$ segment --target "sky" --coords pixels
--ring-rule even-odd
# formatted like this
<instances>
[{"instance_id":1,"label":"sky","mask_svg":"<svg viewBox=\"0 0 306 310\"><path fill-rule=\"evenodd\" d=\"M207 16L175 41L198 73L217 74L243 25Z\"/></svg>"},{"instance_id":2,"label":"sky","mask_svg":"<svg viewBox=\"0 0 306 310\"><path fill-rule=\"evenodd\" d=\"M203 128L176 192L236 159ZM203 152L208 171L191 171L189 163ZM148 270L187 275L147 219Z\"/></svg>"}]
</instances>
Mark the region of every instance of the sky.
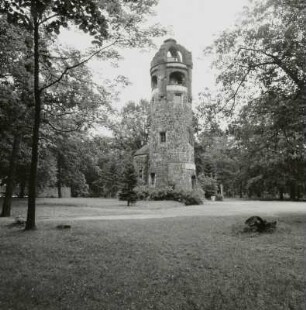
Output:
<instances>
[{"instance_id":1,"label":"sky","mask_svg":"<svg viewBox=\"0 0 306 310\"><path fill-rule=\"evenodd\" d=\"M149 100L151 92L150 73L150 63L155 54L165 39L173 38L180 44L192 52L193 60L193 83L192 87L194 102L198 97L198 93L202 91L207 87L212 89L214 86L215 76L210 66L211 60L203 55L203 49L211 44L218 33L234 24L243 8L248 2L248 0L159 0L159 3L155 9L155 16L149 18L149 21L158 22L163 26L168 28L171 32L164 37L155 39L156 49L138 49L122 50L121 53L124 59L119 62L119 66L115 68L104 62L94 60L89 63L92 72L97 83L102 82L106 78L110 79L114 78L118 75L123 75L127 77L132 84L122 90L118 102L114 103L115 107L119 109L129 101L133 101L137 102L143 98ZM66 44L80 49L88 47L89 42L83 35L66 31L61 35L60 40Z\"/></svg>"}]
</instances>

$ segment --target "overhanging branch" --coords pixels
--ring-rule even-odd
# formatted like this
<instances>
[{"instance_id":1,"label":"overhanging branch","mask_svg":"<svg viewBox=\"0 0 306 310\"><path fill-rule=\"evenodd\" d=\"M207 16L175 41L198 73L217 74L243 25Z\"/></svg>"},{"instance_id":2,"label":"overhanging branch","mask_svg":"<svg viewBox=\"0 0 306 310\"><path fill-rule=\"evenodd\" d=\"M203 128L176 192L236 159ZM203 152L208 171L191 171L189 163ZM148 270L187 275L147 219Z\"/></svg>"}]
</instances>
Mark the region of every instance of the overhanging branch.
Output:
<instances>
[{"instance_id":1,"label":"overhanging branch","mask_svg":"<svg viewBox=\"0 0 306 310\"><path fill-rule=\"evenodd\" d=\"M72 129L62 129L58 128L51 123L51 122L46 120L46 122L53 130L57 132L68 133L78 131L81 127L81 125L76 125L76 127Z\"/></svg>"},{"instance_id":2,"label":"overhanging branch","mask_svg":"<svg viewBox=\"0 0 306 310\"><path fill-rule=\"evenodd\" d=\"M288 75L290 79L292 79L295 84L301 89L302 88L304 84L297 76L297 74L295 74L286 66L284 64L280 58L265 51L261 49L257 49L244 47L240 47L237 52L238 54L241 50L252 51L258 53L264 54L264 55L273 59L273 64L277 65L280 68Z\"/></svg>"},{"instance_id":3,"label":"overhanging branch","mask_svg":"<svg viewBox=\"0 0 306 310\"><path fill-rule=\"evenodd\" d=\"M98 50L90 55L82 61L76 64L71 66L67 66L64 70L59 77L52 82L42 87L39 91L41 92L50 87L61 81L66 74L71 70L80 66L86 63L90 60L95 56L102 52L104 50L112 46L117 43L118 40L116 40L114 41L108 45Z\"/></svg>"}]
</instances>

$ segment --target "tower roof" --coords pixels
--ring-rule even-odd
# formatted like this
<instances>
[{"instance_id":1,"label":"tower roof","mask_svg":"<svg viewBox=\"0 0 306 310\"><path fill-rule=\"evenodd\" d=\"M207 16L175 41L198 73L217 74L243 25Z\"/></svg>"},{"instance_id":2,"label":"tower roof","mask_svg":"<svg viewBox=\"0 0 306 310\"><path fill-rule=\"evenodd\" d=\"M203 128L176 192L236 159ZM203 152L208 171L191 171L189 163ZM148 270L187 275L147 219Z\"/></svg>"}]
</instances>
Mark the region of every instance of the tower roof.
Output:
<instances>
[{"instance_id":1,"label":"tower roof","mask_svg":"<svg viewBox=\"0 0 306 310\"><path fill-rule=\"evenodd\" d=\"M143 155L148 155L149 153L149 145L144 145L144 146L140 148L140 149L135 152L134 156Z\"/></svg>"},{"instance_id":2,"label":"tower roof","mask_svg":"<svg viewBox=\"0 0 306 310\"><path fill-rule=\"evenodd\" d=\"M191 52L189 52L186 48L179 44L178 45L175 39L170 38L166 40L165 40L163 44L161 46L159 50L155 55L151 63L151 68L157 65L166 63L171 62L180 62L192 68L192 57Z\"/></svg>"}]
</instances>

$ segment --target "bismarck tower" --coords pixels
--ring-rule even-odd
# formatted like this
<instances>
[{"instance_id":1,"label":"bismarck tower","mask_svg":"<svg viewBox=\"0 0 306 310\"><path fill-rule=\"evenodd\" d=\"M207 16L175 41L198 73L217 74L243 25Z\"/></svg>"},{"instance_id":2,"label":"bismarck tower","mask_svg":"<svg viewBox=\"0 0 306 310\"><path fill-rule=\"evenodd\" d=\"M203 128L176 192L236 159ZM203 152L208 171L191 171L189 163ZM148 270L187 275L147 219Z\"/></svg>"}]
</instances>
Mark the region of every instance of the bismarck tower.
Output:
<instances>
[{"instance_id":1,"label":"bismarck tower","mask_svg":"<svg viewBox=\"0 0 306 310\"><path fill-rule=\"evenodd\" d=\"M151 106L151 124L149 140L149 144L135 153L135 165L138 172L138 176L151 187L162 188L168 186L172 186L176 189L192 190L195 186L196 178L194 159L194 144L192 114L192 109L191 105L192 99L191 95L192 73L192 58L191 53L172 39L167 39L164 43L154 57L152 61L150 70L152 91Z\"/></svg>"}]
</instances>

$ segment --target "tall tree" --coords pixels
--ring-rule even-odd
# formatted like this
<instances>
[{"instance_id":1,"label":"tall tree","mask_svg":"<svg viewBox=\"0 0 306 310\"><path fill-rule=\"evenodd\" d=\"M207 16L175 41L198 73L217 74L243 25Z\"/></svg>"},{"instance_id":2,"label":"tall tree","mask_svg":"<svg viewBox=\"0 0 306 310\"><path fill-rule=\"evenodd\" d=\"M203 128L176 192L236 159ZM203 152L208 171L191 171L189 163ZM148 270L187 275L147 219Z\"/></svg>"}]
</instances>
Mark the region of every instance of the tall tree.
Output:
<instances>
[{"instance_id":1,"label":"tall tree","mask_svg":"<svg viewBox=\"0 0 306 310\"><path fill-rule=\"evenodd\" d=\"M152 5L157 2L153 0L145 0L138 2L132 1L125 1L97 2L93 0L79 0L75 1L55 0L2 0L0 6L0 12L6 15L9 22L21 25L32 32L33 43L34 81L34 99L35 113L33 130L31 167L30 171L29 186L28 212L27 216L26 229L35 229L35 214L36 184L38 158L39 136L39 132L41 120L42 98L42 93L48 88L56 84L71 70L85 63L96 55L104 55L106 58L108 54L103 53L108 48L115 45L126 46L135 46L145 44L150 42L150 36L160 34L157 28L145 29L139 26L143 22L145 14L149 12ZM61 73L50 81L40 81L41 64L40 60L43 54L41 50L41 41L45 33L58 34L62 27L67 27L69 23L74 23L78 28L94 37L93 43L96 49L89 54L80 62L71 61Z\"/></svg>"},{"instance_id":2,"label":"tall tree","mask_svg":"<svg viewBox=\"0 0 306 310\"><path fill-rule=\"evenodd\" d=\"M118 146L127 151L131 152L135 151L140 148L148 142L149 131L150 125L150 115L149 110L150 106L147 100L141 99L138 104L132 101L128 102L122 109L118 114L118 118L114 121L110 121L109 126L113 133Z\"/></svg>"},{"instance_id":3,"label":"tall tree","mask_svg":"<svg viewBox=\"0 0 306 310\"><path fill-rule=\"evenodd\" d=\"M211 47L207 48L206 53L212 53L216 56L213 66L218 72L219 95L214 97L204 96L203 112L207 115L222 112L226 116L230 116L232 124L229 131L236 139L237 153L240 162L244 163L240 168L245 189L255 188L258 194L262 193L264 188L271 191L273 187L278 188L281 197L285 186L290 193L292 199L296 198L298 193L305 187L305 182L301 181L305 172L305 159L303 159L305 132L306 72L304 63L306 46L305 37L306 32L304 20L306 6L303 0L267 0L252 2L245 10L240 21L234 28L223 32Z\"/></svg>"},{"instance_id":4,"label":"tall tree","mask_svg":"<svg viewBox=\"0 0 306 310\"><path fill-rule=\"evenodd\" d=\"M213 104L217 109L222 109L226 112L231 112L235 107L239 107L250 99L257 97L271 90L282 90L285 95L292 95L292 101L300 97L300 109L305 108L302 98L305 94L306 74L304 63L305 56L305 32L304 15L306 7L303 0L266 0L264 1L255 1L245 8L240 22L232 29L224 31L214 43L214 44L206 49L206 53L211 53L215 55L214 67L219 73L217 80L220 86L222 93ZM305 109L300 111L305 113Z\"/></svg>"},{"instance_id":5,"label":"tall tree","mask_svg":"<svg viewBox=\"0 0 306 310\"><path fill-rule=\"evenodd\" d=\"M137 198L137 196L135 192L134 193L134 189L137 184L137 179L133 165L130 161L125 167L122 178L122 188L119 197L120 200L127 201L127 206L128 206L132 203L136 202Z\"/></svg>"},{"instance_id":6,"label":"tall tree","mask_svg":"<svg viewBox=\"0 0 306 310\"><path fill-rule=\"evenodd\" d=\"M302 194L305 183L303 172L305 168L305 161L303 157L303 145L301 140L301 136L299 117L299 104L287 105L286 102L279 104L278 100L284 101L283 94L278 94L270 93L268 98L261 97L256 104L251 103L245 106L240 113L239 119L231 124L230 129L234 136L236 141L235 147L239 158L240 172L239 177L242 183L244 183L249 194L256 193L259 197L265 190L271 193L278 192L281 199L286 191L290 195L291 199L299 198ZM282 96L281 100L278 96Z\"/></svg>"},{"instance_id":7,"label":"tall tree","mask_svg":"<svg viewBox=\"0 0 306 310\"><path fill-rule=\"evenodd\" d=\"M5 197L3 201L1 216L10 216L11 204L11 198L16 182L16 170L18 155L22 139L22 136L26 135L28 131L28 123L31 123L31 115L29 107L32 103L31 93L29 90L31 83L30 76L32 67L28 60L29 54L31 53L28 41L28 33L19 27L8 24L3 18L0 18L0 115L0 138L4 144L2 148L2 158L9 158L7 164L8 169L4 176L0 175L0 178L4 177L6 186ZM0 163L2 172L5 172L4 166L4 162ZM11 150L8 155L7 150Z\"/></svg>"},{"instance_id":8,"label":"tall tree","mask_svg":"<svg viewBox=\"0 0 306 310\"><path fill-rule=\"evenodd\" d=\"M202 177L199 178L202 184L204 183L213 187L217 184L221 193L221 188L227 196L233 196L235 192L234 187L234 183L236 176L238 166L237 165L237 159L232 150L233 148L232 138L228 136L226 132L222 131L218 125L214 123L209 126L207 122L205 126L198 135L195 145L195 159L197 174ZM204 189L208 195L207 189Z\"/></svg>"}]
</instances>

